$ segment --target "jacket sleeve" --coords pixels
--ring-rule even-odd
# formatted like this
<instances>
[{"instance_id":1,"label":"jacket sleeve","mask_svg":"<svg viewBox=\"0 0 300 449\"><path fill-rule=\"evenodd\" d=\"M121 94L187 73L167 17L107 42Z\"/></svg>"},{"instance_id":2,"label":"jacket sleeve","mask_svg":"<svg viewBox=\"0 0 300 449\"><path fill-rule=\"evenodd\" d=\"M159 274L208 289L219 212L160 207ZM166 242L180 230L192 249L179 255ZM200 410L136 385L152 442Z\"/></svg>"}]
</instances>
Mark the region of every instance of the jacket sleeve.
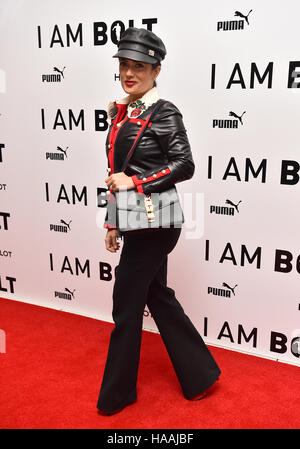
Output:
<instances>
[{"instance_id":1,"label":"jacket sleeve","mask_svg":"<svg viewBox=\"0 0 300 449\"><path fill-rule=\"evenodd\" d=\"M139 193L149 194L153 192L160 192L171 187L176 183L189 179L193 176L195 168L192 154L185 127L182 119L182 115L178 109L173 103L166 101L157 113L153 121L151 128L155 138L166 156L168 162L165 164L132 176L131 177Z\"/></svg>"}]
</instances>

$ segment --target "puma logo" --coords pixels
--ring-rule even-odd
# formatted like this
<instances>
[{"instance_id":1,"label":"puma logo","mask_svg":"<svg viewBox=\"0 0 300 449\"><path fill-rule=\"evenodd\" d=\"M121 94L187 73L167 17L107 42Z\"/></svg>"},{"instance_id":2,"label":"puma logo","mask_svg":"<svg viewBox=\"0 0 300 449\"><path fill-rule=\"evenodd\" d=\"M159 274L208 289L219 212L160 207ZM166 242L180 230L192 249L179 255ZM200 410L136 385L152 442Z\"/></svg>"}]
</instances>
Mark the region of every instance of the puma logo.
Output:
<instances>
[{"instance_id":1,"label":"puma logo","mask_svg":"<svg viewBox=\"0 0 300 449\"><path fill-rule=\"evenodd\" d=\"M72 291L67 288L65 288L65 292L66 291L71 294L72 298L74 298L74 293L75 289Z\"/></svg>"},{"instance_id":2,"label":"puma logo","mask_svg":"<svg viewBox=\"0 0 300 449\"><path fill-rule=\"evenodd\" d=\"M236 210L239 214L238 206L240 202L241 204L241 200L236 204L234 204L231 200L227 199L226 198L226 202L224 203L232 205Z\"/></svg>"},{"instance_id":3,"label":"puma logo","mask_svg":"<svg viewBox=\"0 0 300 449\"><path fill-rule=\"evenodd\" d=\"M57 146L57 150L64 153L67 158L67 156L66 152L68 148L67 146L65 150L64 151L61 147Z\"/></svg>"},{"instance_id":4,"label":"puma logo","mask_svg":"<svg viewBox=\"0 0 300 449\"><path fill-rule=\"evenodd\" d=\"M243 15L241 12L237 11L236 10L234 16L240 17L244 19L245 19L245 20L249 26L249 23L248 18L249 14L253 11L251 10L250 10L247 15L248 16Z\"/></svg>"},{"instance_id":5,"label":"puma logo","mask_svg":"<svg viewBox=\"0 0 300 449\"><path fill-rule=\"evenodd\" d=\"M241 116L238 116L235 112L231 111L229 112L229 116L232 116L238 119L243 126L242 116L243 118L243 115L247 112L245 111L243 112Z\"/></svg>"},{"instance_id":6,"label":"puma logo","mask_svg":"<svg viewBox=\"0 0 300 449\"><path fill-rule=\"evenodd\" d=\"M242 201L241 200L236 204L231 201L232 200L226 199L225 202L225 204L231 205L228 207L229 206L224 206L213 204L210 205L210 213L212 214L221 215L234 216L235 212L235 211L239 213L239 205Z\"/></svg>"},{"instance_id":7,"label":"puma logo","mask_svg":"<svg viewBox=\"0 0 300 449\"><path fill-rule=\"evenodd\" d=\"M56 66L55 68L54 66L53 71L60 73L62 75L63 79L64 77L63 73L66 67L65 67L61 70L59 70Z\"/></svg>"},{"instance_id":8,"label":"puma logo","mask_svg":"<svg viewBox=\"0 0 300 449\"><path fill-rule=\"evenodd\" d=\"M236 289L237 283L233 288L228 285L227 283L223 282L222 285L230 290L233 294L234 295L235 295L234 291L235 287Z\"/></svg>"},{"instance_id":9,"label":"puma logo","mask_svg":"<svg viewBox=\"0 0 300 449\"><path fill-rule=\"evenodd\" d=\"M70 224L72 221L71 219L69 223L65 222L62 218L60 221L61 223L66 225L70 231Z\"/></svg>"}]
</instances>

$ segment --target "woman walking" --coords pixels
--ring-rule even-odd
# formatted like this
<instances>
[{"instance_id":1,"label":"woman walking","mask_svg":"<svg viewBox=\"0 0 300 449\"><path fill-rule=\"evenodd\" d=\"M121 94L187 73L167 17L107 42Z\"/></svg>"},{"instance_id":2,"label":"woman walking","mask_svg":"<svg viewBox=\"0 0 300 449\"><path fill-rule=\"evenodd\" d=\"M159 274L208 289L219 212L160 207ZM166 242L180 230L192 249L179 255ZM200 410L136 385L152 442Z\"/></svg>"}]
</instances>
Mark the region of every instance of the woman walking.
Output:
<instances>
[{"instance_id":1,"label":"woman walking","mask_svg":"<svg viewBox=\"0 0 300 449\"><path fill-rule=\"evenodd\" d=\"M167 286L167 268L168 256L175 247L181 233L181 227L175 226L126 231L121 232L116 221L116 206L113 194L108 202L104 227L108 229L105 241L107 251L116 252L119 248L118 237L124 239L113 290L113 309L112 314L115 326L111 334L106 363L97 405L100 414L110 415L116 413L137 400L137 380L144 310L147 305L160 333L181 386L184 397L189 400L203 399L206 391L218 378L221 371L198 332L175 297L175 292ZM149 123L125 170L121 172L121 167L138 135L141 128L160 100L155 80L161 69L161 61L165 58L166 49L162 40L151 31L130 27L123 34L118 45L118 51L113 57L119 58L120 79L122 87L128 95L124 98L109 104L108 113L112 120L106 140L109 174L105 181L110 191L115 192L125 186L127 190L133 189L142 194L166 191L176 183L189 179L193 176L195 167L181 112L171 101L162 101L153 121Z\"/></svg>"}]
</instances>

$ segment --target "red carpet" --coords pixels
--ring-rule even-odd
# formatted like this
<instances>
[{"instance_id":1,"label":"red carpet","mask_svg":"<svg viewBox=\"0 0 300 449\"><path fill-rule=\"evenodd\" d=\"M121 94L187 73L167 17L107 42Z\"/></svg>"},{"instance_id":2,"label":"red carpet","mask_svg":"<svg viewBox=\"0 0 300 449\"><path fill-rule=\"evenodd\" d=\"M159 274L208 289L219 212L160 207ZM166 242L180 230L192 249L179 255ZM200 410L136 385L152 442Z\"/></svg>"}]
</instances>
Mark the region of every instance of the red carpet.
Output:
<instances>
[{"instance_id":1,"label":"red carpet","mask_svg":"<svg viewBox=\"0 0 300 449\"><path fill-rule=\"evenodd\" d=\"M210 348L222 371L213 393L201 401L191 402L185 399L162 341L160 335L144 331L143 335L138 383L138 401L111 417L98 415L96 406L112 324L68 313L5 299L0 299L0 328L6 332L6 353L0 355L0 428L5 429L77 429L160 429L227 429L231 428L266 429L276 428L300 429L300 379L298 367L214 347Z\"/></svg>"}]
</instances>

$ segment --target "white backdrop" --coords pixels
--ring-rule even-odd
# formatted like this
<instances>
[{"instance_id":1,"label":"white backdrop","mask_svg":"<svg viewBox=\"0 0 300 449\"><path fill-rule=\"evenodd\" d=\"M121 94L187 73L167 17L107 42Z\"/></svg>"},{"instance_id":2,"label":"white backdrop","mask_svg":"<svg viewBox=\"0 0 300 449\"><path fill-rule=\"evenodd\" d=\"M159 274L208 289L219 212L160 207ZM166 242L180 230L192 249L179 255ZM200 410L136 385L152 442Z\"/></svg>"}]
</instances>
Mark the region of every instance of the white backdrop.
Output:
<instances>
[{"instance_id":1,"label":"white backdrop","mask_svg":"<svg viewBox=\"0 0 300 449\"><path fill-rule=\"evenodd\" d=\"M0 0L0 296L105 320L112 321L112 289L120 252L113 254L105 250L104 209L97 201L98 189L105 189L106 166L105 143L107 125L105 111L109 102L125 96L118 78L118 61L111 57L116 51L112 30L130 26L148 27L163 39L168 52L158 79L160 97L171 101L181 110L191 145L196 166L194 178L177 185L187 220L177 246L169 258L168 284L175 290L178 299L207 343L299 365L299 243L299 153L300 85L299 21L300 7L299 1L220 1L208 2L192 0L184 3L171 1L125 2L118 0L111 4L100 0L43 0ZM144 328L156 331L155 323L145 309ZM188 205L191 200L193 207L191 220Z\"/></svg>"}]
</instances>

